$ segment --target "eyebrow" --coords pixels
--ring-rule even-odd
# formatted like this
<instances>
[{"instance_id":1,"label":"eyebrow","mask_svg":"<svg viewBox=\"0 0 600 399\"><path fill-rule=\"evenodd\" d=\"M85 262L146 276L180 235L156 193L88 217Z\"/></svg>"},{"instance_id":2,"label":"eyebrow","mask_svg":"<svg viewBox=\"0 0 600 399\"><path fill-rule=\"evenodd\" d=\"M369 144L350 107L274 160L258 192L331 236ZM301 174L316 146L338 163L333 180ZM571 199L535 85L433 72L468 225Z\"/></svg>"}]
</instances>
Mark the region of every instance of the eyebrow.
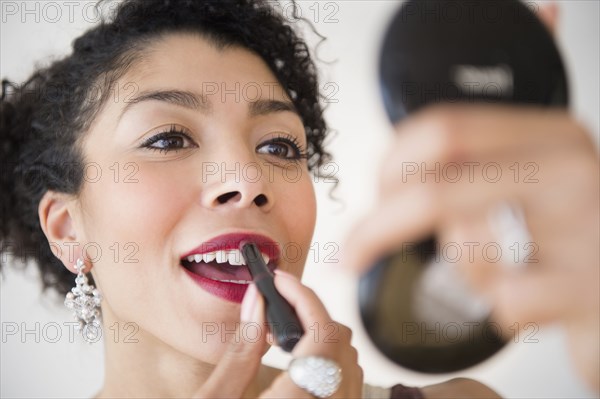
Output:
<instances>
[{"instance_id":1,"label":"eyebrow","mask_svg":"<svg viewBox=\"0 0 600 399\"><path fill-rule=\"evenodd\" d=\"M209 113L212 108L212 104L206 96L187 91L175 90L155 90L143 92L127 101L127 104L122 111L119 119L131 108L135 105L142 102L154 100L168 103L189 109L202 111L205 113Z\"/></svg>"},{"instance_id":2,"label":"eyebrow","mask_svg":"<svg viewBox=\"0 0 600 399\"><path fill-rule=\"evenodd\" d=\"M142 92L133 98L128 100L119 117L119 119L131 108L135 105L147 101L160 101L193 110L197 110L209 114L212 110L212 103L208 97L204 95L188 91L176 90L154 90ZM249 103L249 116L253 117L266 115L271 113L284 112L292 112L299 115L298 111L292 102L286 101L267 99L269 100L258 100Z\"/></svg>"},{"instance_id":3,"label":"eyebrow","mask_svg":"<svg viewBox=\"0 0 600 399\"><path fill-rule=\"evenodd\" d=\"M249 113L250 117L260 116L272 113L281 112L292 112L296 114L299 114L293 103L288 101L273 100L269 99L270 100L258 100L250 103L249 108Z\"/></svg>"}]
</instances>

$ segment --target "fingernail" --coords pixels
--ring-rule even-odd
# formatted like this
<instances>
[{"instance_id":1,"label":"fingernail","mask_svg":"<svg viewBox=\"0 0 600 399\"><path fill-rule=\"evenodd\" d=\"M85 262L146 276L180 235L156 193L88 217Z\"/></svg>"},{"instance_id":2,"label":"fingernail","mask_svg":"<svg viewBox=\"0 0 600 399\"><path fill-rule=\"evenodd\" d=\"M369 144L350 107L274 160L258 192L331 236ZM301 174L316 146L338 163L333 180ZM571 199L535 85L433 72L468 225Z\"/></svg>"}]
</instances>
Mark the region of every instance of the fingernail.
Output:
<instances>
[{"instance_id":1,"label":"fingernail","mask_svg":"<svg viewBox=\"0 0 600 399\"><path fill-rule=\"evenodd\" d=\"M258 292L254 283L251 283L248 287L244 296L241 307L241 312L240 317L241 321L246 322L252 321L254 315L258 300Z\"/></svg>"},{"instance_id":2,"label":"fingernail","mask_svg":"<svg viewBox=\"0 0 600 399\"><path fill-rule=\"evenodd\" d=\"M284 277L296 280L297 281L299 281L298 277L290 273L283 271L279 269L275 269L274 272L275 275L278 276Z\"/></svg>"}]
</instances>

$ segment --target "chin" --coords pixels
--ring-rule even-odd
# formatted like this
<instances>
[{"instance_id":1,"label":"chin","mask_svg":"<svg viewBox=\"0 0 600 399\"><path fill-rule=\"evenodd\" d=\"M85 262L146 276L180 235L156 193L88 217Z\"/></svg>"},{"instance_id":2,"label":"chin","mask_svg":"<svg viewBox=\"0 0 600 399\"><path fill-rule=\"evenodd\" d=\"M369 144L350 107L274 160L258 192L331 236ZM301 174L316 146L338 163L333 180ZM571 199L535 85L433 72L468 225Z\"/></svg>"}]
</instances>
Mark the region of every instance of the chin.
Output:
<instances>
[{"instance_id":1,"label":"chin","mask_svg":"<svg viewBox=\"0 0 600 399\"><path fill-rule=\"evenodd\" d=\"M203 332L199 333L199 337L191 341L185 341L179 340L172 345L176 349L186 355L198 361L215 365L221 360L229 345L241 343L243 339L250 343L257 343L266 340L265 334L267 330L261 327L261 336L256 335L259 329L257 325L246 328L237 329L235 324L222 326L217 321L215 324L207 323ZM270 345L265 344L263 350L263 355L269 350Z\"/></svg>"}]
</instances>

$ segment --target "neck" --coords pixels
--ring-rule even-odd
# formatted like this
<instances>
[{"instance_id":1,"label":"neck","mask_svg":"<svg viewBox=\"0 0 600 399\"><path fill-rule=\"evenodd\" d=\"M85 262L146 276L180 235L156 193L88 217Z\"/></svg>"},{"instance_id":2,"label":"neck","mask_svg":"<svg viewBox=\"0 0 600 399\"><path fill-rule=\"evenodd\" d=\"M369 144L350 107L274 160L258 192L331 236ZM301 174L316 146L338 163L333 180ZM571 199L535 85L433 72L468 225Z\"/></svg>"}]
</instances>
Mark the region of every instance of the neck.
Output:
<instances>
[{"instance_id":1,"label":"neck","mask_svg":"<svg viewBox=\"0 0 600 399\"><path fill-rule=\"evenodd\" d=\"M140 329L136 331L137 326L133 323L127 324L118 321L111 315L105 313L103 307L105 354L105 379L103 387L96 397L101 398L127 397L136 398L154 398L158 397L179 398L189 398L200 388L209 377L215 366L195 359L167 345L152 335ZM248 386L245 392L245 397L258 397L260 392L266 388L275 376L275 370L262 365L260 370L253 382Z\"/></svg>"}]
</instances>

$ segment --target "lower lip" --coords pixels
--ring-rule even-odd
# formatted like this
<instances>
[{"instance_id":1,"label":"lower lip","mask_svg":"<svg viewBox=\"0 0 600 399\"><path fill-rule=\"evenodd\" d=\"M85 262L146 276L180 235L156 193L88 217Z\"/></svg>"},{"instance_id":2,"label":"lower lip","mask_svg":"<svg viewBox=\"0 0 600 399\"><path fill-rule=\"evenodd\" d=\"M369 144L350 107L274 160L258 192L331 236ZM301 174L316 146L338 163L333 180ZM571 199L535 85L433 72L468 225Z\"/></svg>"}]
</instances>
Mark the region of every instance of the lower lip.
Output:
<instances>
[{"instance_id":1,"label":"lower lip","mask_svg":"<svg viewBox=\"0 0 600 399\"><path fill-rule=\"evenodd\" d=\"M248 284L241 284L229 283L210 279L191 272L185 268L182 267L189 276L202 288L206 291L216 296L229 301L237 303L241 303L248 286Z\"/></svg>"}]
</instances>

